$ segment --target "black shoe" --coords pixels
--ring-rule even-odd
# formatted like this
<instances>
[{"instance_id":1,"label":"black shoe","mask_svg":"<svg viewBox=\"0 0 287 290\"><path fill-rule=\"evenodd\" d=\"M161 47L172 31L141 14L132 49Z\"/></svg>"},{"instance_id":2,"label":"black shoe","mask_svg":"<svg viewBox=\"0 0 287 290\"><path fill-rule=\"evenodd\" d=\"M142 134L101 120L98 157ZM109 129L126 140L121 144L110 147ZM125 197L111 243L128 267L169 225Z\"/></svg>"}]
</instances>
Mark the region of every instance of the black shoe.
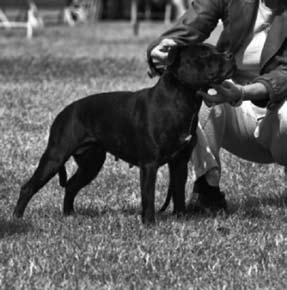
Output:
<instances>
[{"instance_id":1,"label":"black shoe","mask_svg":"<svg viewBox=\"0 0 287 290\"><path fill-rule=\"evenodd\" d=\"M188 209L198 211L206 212L216 214L214 213L222 212L226 212L227 210L227 204L225 199L225 195L222 191L221 192L219 187L210 186L207 182L204 176L202 176L196 180L194 186L193 190L193 194L194 194L198 195L194 203L191 201L188 207Z\"/></svg>"}]
</instances>

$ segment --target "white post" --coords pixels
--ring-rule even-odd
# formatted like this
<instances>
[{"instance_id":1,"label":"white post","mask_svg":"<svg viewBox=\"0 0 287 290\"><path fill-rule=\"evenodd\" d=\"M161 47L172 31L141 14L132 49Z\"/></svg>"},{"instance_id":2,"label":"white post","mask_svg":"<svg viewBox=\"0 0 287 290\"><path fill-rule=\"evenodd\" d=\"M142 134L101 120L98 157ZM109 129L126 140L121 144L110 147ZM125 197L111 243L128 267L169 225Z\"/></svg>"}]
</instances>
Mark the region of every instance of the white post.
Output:
<instances>
[{"instance_id":1,"label":"white post","mask_svg":"<svg viewBox=\"0 0 287 290\"><path fill-rule=\"evenodd\" d=\"M131 22L133 30L133 34L136 35L138 35L139 29L138 11L138 0L132 0L131 5Z\"/></svg>"},{"instance_id":2,"label":"white post","mask_svg":"<svg viewBox=\"0 0 287 290\"><path fill-rule=\"evenodd\" d=\"M164 21L165 25L169 25L171 21L171 15L172 9L172 5L170 1L168 1L165 7L165 14Z\"/></svg>"},{"instance_id":3,"label":"white post","mask_svg":"<svg viewBox=\"0 0 287 290\"><path fill-rule=\"evenodd\" d=\"M27 25L26 34L27 39L32 39L33 35L33 24L35 15L34 14L34 9L33 5L36 5L30 1L29 6L29 8L27 12L27 20L26 27Z\"/></svg>"},{"instance_id":4,"label":"white post","mask_svg":"<svg viewBox=\"0 0 287 290\"><path fill-rule=\"evenodd\" d=\"M29 21L27 23L26 35L27 39L32 39L33 35L33 27Z\"/></svg>"},{"instance_id":5,"label":"white post","mask_svg":"<svg viewBox=\"0 0 287 290\"><path fill-rule=\"evenodd\" d=\"M171 0L172 4L175 6L176 10L176 18L178 18L183 15L186 10L187 6L186 8L185 5L184 0Z\"/></svg>"},{"instance_id":6,"label":"white post","mask_svg":"<svg viewBox=\"0 0 287 290\"><path fill-rule=\"evenodd\" d=\"M8 18L7 17L3 11L4 10L0 9L0 21L5 22L9 22Z\"/></svg>"},{"instance_id":7,"label":"white post","mask_svg":"<svg viewBox=\"0 0 287 290\"><path fill-rule=\"evenodd\" d=\"M137 0L132 0L131 5L131 24L135 24L133 23L137 22L137 7L138 9L137 5L137 3L138 5Z\"/></svg>"}]
</instances>

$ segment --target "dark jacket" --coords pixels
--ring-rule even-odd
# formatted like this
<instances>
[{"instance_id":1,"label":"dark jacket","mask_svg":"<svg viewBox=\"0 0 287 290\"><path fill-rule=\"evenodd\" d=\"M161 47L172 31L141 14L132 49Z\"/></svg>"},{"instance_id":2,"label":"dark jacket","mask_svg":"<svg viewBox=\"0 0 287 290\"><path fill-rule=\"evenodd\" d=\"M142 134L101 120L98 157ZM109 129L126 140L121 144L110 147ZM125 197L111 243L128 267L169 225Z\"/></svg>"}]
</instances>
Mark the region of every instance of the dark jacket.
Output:
<instances>
[{"instance_id":1,"label":"dark jacket","mask_svg":"<svg viewBox=\"0 0 287 290\"><path fill-rule=\"evenodd\" d=\"M163 38L171 38L180 45L185 45L202 42L208 38L221 18L224 28L217 44L218 50L229 50L234 54L236 53L253 27L256 19L259 2L259 0L194 0L191 6L188 10L171 29L168 30L149 46L147 54L149 65L153 66L150 56L151 51ZM273 20L262 52L260 64L260 76L253 81L264 83L269 93L269 98L271 102L278 102L287 97L287 11L286 4L275 12L275 16ZM256 105L265 106L268 100L264 101L256 102Z\"/></svg>"}]
</instances>

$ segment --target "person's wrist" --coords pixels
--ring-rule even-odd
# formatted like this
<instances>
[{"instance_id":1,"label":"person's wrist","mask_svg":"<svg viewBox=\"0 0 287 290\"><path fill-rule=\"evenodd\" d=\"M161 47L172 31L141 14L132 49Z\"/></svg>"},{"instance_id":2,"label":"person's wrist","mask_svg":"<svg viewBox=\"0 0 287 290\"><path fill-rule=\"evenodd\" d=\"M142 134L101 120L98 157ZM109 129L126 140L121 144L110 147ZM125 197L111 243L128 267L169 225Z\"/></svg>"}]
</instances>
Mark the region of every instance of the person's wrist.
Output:
<instances>
[{"instance_id":1,"label":"person's wrist","mask_svg":"<svg viewBox=\"0 0 287 290\"><path fill-rule=\"evenodd\" d=\"M238 107L242 105L242 103L246 98L246 92L244 86L239 86L239 92L240 90L239 98L231 103L230 102L231 106L236 107Z\"/></svg>"}]
</instances>

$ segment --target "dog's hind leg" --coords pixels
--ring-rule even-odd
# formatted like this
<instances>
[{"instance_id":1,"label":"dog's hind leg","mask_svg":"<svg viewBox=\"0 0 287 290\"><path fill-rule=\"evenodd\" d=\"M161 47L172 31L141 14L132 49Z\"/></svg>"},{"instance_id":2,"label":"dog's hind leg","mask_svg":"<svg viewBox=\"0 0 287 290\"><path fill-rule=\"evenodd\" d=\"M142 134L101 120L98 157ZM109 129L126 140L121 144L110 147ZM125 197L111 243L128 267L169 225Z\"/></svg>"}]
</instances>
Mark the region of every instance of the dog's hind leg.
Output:
<instances>
[{"instance_id":1,"label":"dog's hind leg","mask_svg":"<svg viewBox=\"0 0 287 290\"><path fill-rule=\"evenodd\" d=\"M79 154L75 154L74 158L78 166L76 173L67 181L65 192L64 202L63 207L63 211L65 215L69 215L73 213L74 209L73 204L74 204L74 200L77 194L81 189L92 181L98 174L106 158L106 153L107 152L95 145L93 145L87 149Z\"/></svg>"},{"instance_id":2,"label":"dog's hind leg","mask_svg":"<svg viewBox=\"0 0 287 290\"><path fill-rule=\"evenodd\" d=\"M64 164L63 166L61 166L58 173L59 175L59 180L60 186L65 187L67 183L67 174L66 169Z\"/></svg>"},{"instance_id":3,"label":"dog's hind leg","mask_svg":"<svg viewBox=\"0 0 287 290\"><path fill-rule=\"evenodd\" d=\"M19 198L15 207L13 215L16 217L22 217L24 213L26 207L28 203L36 192L42 188L51 178L57 174L59 169L63 164L65 160L64 154L61 154L59 148L52 148L48 147L44 153L41 158L38 166L36 170L33 175L27 183L23 185L21 189Z\"/></svg>"}]
</instances>

